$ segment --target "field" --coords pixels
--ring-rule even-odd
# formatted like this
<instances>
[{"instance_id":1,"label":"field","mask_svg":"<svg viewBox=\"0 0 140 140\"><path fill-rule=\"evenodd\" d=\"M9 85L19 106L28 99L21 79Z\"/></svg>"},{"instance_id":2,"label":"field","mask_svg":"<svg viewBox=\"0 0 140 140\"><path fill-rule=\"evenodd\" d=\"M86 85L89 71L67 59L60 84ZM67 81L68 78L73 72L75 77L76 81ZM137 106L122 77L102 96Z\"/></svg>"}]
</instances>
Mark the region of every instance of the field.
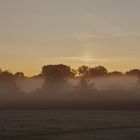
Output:
<instances>
[{"instance_id":1,"label":"field","mask_svg":"<svg viewBox=\"0 0 140 140\"><path fill-rule=\"evenodd\" d=\"M95 111L75 111L49 110L51 111L45 110L38 110L10 111L0 111L0 140L140 140L140 112L132 111Z\"/></svg>"}]
</instances>

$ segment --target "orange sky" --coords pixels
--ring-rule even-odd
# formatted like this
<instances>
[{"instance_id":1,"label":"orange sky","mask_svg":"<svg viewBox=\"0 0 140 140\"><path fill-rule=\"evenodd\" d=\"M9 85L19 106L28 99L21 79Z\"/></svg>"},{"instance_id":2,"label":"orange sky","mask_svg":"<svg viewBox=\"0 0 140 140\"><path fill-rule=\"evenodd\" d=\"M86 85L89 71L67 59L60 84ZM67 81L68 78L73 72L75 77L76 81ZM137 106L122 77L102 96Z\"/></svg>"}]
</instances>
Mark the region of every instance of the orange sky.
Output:
<instances>
[{"instance_id":1,"label":"orange sky","mask_svg":"<svg viewBox=\"0 0 140 140\"><path fill-rule=\"evenodd\" d=\"M115 1L109 0L104 1L94 0L72 0L68 1L64 0L23 0L5 0L0 2L0 20L1 18L0 27L0 63L2 69L10 69L11 72L22 71L29 76L40 73L42 65L63 63L72 66L74 68L84 64L89 66L102 65L106 66L110 71L115 70L125 71L134 68L140 68L140 54L139 56L140 48L140 8L140 1L136 0L119 0Z\"/></svg>"}]
</instances>

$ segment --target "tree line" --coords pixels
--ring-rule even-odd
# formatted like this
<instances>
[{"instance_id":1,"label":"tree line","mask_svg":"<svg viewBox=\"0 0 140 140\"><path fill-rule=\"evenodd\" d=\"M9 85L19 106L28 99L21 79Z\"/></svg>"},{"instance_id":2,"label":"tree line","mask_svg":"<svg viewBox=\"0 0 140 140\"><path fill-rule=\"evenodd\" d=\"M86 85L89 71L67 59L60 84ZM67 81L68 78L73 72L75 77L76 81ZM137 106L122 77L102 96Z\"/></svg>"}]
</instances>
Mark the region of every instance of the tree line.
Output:
<instances>
[{"instance_id":1,"label":"tree line","mask_svg":"<svg viewBox=\"0 0 140 140\"><path fill-rule=\"evenodd\" d=\"M49 108L62 108L67 105L67 108L71 108L73 105L73 108L87 107L88 108L106 108L118 108L121 102L124 108L129 108L133 106L135 108L140 107L139 101L140 101L139 95L140 89L140 69L133 69L124 73L117 71L110 72L103 66L89 67L84 65L79 67L78 69L74 69L69 66L62 64L56 65L47 65L42 67L42 71L37 75L29 78L25 76L23 72L17 72L14 74L8 71L4 71L0 70L0 107L5 106L23 107L30 106L35 107L33 106L40 107L38 106ZM137 81L136 82L137 84L130 90L125 90L121 88L114 86L107 89L101 90L97 90L95 83L95 79L101 79L100 81L101 83L103 78L105 83L111 77L118 77L122 79L125 77L136 77ZM28 80L32 80L32 86L34 89L32 92L28 93L21 89ZM33 81L37 79L42 79L41 87L37 88ZM18 82L21 82L20 85L19 87ZM24 81L23 83L20 81Z\"/></svg>"},{"instance_id":2,"label":"tree line","mask_svg":"<svg viewBox=\"0 0 140 140\"><path fill-rule=\"evenodd\" d=\"M133 69L124 73L119 71L117 71L109 72L104 66L90 67L89 67L85 65L81 66L77 69L73 69L69 66L63 64L60 64L56 65L47 65L42 67L42 70L40 74L36 76L39 76L37 77L43 76L48 78L53 78L60 79L66 77L83 77L92 78L96 77L113 76L121 76L125 75L134 76L140 76L140 69ZM23 72L17 72L14 74L9 71L10 70L3 71L1 68L0 70L0 78L9 77L17 78L26 77ZM33 77L35 77L34 75Z\"/></svg>"}]
</instances>

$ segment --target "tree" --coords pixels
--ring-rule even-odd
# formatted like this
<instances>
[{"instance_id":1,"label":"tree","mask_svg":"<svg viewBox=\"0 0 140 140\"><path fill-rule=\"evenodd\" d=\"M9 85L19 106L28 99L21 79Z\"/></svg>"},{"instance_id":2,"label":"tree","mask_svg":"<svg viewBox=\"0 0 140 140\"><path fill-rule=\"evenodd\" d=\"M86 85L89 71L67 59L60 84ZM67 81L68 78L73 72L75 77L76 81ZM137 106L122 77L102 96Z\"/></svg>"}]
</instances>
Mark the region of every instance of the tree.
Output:
<instances>
[{"instance_id":1,"label":"tree","mask_svg":"<svg viewBox=\"0 0 140 140\"><path fill-rule=\"evenodd\" d=\"M131 70L126 72L126 75L129 76L134 76L138 78L137 81L138 87L140 87L140 70L138 69L133 69Z\"/></svg>"},{"instance_id":2,"label":"tree","mask_svg":"<svg viewBox=\"0 0 140 140\"><path fill-rule=\"evenodd\" d=\"M22 72L18 72L14 74L16 75L14 76L21 78L19 77L24 77L24 73Z\"/></svg>"},{"instance_id":3,"label":"tree","mask_svg":"<svg viewBox=\"0 0 140 140\"><path fill-rule=\"evenodd\" d=\"M90 80L86 78L82 77L81 76L78 84L75 88L76 92L82 94L92 93L96 90L94 88L94 84L92 81L90 84Z\"/></svg>"},{"instance_id":4,"label":"tree","mask_svg":"<svg viewBox=\"0 0 140 140\"><path fill-rule=\"evenodd\" d=\"M135 76L140 77L140 70L138 69L134 69L129 71L128 72L127 70L126 75L131 76Z\"/></svg>"},{"instance_id":5,"label":"tree","mask_svg":"<svg viewBox=\"0 0 140 140\"><path fill-rule=\"evenodd\" d=\"M118 71L114 71L112 72L111 72L107 75L112 76L123 76L123 73Z\"/></svg>"},{"instance_id":6,"label":"tree","mask_svg":"<svg viewBox=\"0 0 140 140\"><path fill-rule=\"evenodd\" d=\"M89 68L88 76L91 78L98 77L103 77L108 75L108 72L106 68L102 66L100 66L93 68Z\"/></svg>"},{"instance_id":7,"label":"tree","mask_svg":"<svg viewBox=\"0 0 140 140\"><path fill-rule=\"evenodd\" d=\"M69 78L73 78L75 74L73 70L68 66L66 65L60 64L58 65L48 65L43 67L42 70L42 74L45 79L45 82L43 86L43 91L44 89L43 93L45 90L45 94L46 92L53 93L57 92L61 93L64 92L64 89L69 86L68 80Z\"/></svg>"},{"instance_id":8,"label":"tree","mask_svg":"<svg viewBox=\"0 0 140 140\"><path fill-rule=\"evenodd\" d=\"M4 71L0 73L0 93L4 94L4 93L8 94L11 93L9 94L13 93L17 93L19 91L14 78L13 74L7 71Z\"/></svg>"},{"instance_id":9,"label":"tree","mask_svg":"<svg viewBox=\"0 0 140 140\"><path fill-rule=\"evenodd\" d=\"M2 69L0 69L0 73L2 73Z\"/></svg>"},{"instance_id":10,"label":"tree","mask_svg":"<svg viewBox=\"0 0 140 140\"><path fill-rule=\"evenodd\" d=\"M84 66L79 67L78 71L79 73L79 79L80 77L79 82L75 89L76 91L77 92L81 94L91 93L95 91L94 87L94 83L90 83L90 74L89 76L90 71L91 67L90 69L88 66L82 65Z\"/></svg>"},{"instance_id":11,"label":"tree","mask_svg":"<svg viewBox=\"0 0 140 140\"><path fill-rule=\"evenodd\" d=\"M87 77L88 75L89 67L84 65L78 68L78 72L80 77Z\"/></svg>"},{"instance_id":12,"label":"tree","mask_svg":"<svg viewBox=\"0 0 140 140\"><path fill-rule=\"evenodd\" d=\"M66 78L74 77L74 74L72 70L69 66L61 64L57 65L49 65L45 66L42 68L42 72L43 76L47 77L47 79L52 80L50 79L54 80L52 79L58 80Z\"/></svg>"}]
</instances>

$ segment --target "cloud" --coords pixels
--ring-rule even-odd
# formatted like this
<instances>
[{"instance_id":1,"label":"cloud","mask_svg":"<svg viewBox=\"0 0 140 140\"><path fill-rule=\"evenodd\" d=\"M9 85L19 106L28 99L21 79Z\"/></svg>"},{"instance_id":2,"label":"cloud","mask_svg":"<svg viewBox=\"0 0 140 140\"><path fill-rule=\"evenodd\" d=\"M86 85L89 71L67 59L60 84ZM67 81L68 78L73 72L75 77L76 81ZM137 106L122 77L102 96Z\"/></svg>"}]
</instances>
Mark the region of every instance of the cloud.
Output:
<instances>
[{"instance_id":1,"label":"cloud","mask_svg":"<svg viewBox=\"0 0 140 140\"><path fill-rule=\"evenodd\" d=\"M76 38L78 40L90 39L93 38L108 39L122 37L140 36L140 32L134 32L128 30L130 29L124 30L124 28L123 27L115 24L114 25L111 19L104 19L104 17L101 17L103 16L98 14L88 11L90 10L80 9L82 8L77 8L78 13L79 11L79 16L81 19L82 25L82 29L79 31L74 31L72 34L72 36Z\"/></svg>"},{"instance_id":2,"label":"cloud","mask_svg":"<svg viewBox=\"0 0 140 140\"><path fill-rule=\"evenodd\" d=\"M109 34L105 33L107 34L103 33L102 34L98 34L94 33L96 34L92 33L94 34L90 33L78 32L74 32L73 35L76 39L81 40L88 39L97 38L104 39L108 39L120 37L127 37L140 36L140 33L126 32L114 33L110 34L112 33Z\"/></svg>"},{"instance_id":3,"label":"cloud","mask_svg":"<svg viewBox=\"0 0 140 140\"><path fill-rule=\"evenodd\" d=\"M68 60L74 60L86 62L106 62L110 60L102 59L98 59L86 56L82 56L84 57L61 57L61 59L65 60L63 59Z\"/></svg>"},{"instance_id":4,"label":"cloud","mask_svg":"<svg viewBox=\"0 0 140 140\"><path fill-rule=\"evenodd\" d=\"M92 38L103 38L101 39L106 38L110 38L111 36L104 35L96 34L92 34L80 32L74 32L73 35L76 39L81 40Z\"/></svg>"}]
</instances>

